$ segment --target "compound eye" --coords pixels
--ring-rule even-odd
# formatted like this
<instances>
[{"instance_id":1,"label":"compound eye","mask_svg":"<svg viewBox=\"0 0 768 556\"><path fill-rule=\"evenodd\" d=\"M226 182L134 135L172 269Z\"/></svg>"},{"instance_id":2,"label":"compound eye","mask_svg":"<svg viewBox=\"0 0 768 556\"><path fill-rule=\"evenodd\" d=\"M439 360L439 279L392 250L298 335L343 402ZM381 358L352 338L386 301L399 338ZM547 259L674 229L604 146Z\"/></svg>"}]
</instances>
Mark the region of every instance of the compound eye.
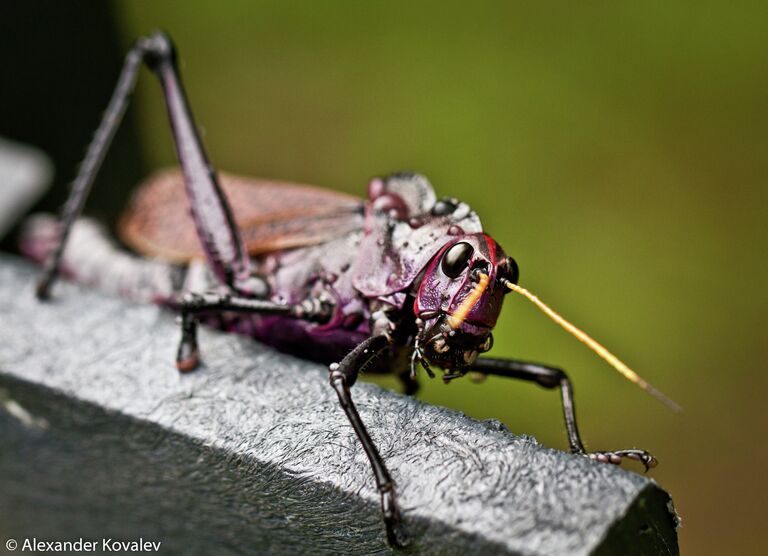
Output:
<instances>
[{"instance_id":1,"label":"compound eye","mask_svg":"<svg viewBox=\"0 0 768 556\"><path fill-rule=\"evenodd\" d=\"M459 242L448 249L443 257L441 265L442 270L445 275L451 278L457 278L467 267L475 249L469 244L465 242Z\"/></svg>"},{"instance_id":2,"label":"compound eye","mask_svg":"<svg viewBox=\"0 0 768 556\"><path fill-rule=\"evenodd\" d=\"M519 280L519 268L515 260L511 257L507 257L506 261L504 263L504 277L514 284L517 284Z\"/></svg>"},{"instance_id":3,"label":"compound eye","mask_svg":"<svg viewBox=\"0 0 768 556\"><path fill-rule=\"evenodd\" d=\"M443 216L453 214L457 207L456 203L450 199L444 198L436 202L431 211L432 215L437 216Z\"/></svg>"}]
</instances>

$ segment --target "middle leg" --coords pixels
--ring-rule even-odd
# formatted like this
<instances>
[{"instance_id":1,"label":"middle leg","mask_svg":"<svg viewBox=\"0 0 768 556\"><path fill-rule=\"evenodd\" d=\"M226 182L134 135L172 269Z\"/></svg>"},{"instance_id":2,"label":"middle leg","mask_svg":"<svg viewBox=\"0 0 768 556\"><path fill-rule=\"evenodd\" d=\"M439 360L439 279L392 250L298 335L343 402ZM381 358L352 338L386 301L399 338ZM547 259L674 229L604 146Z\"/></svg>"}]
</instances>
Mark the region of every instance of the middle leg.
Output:
<instances>
[{"instance_id":1,"label":"middle leg","mask_svg":"<svg viewBox=\"0 0 768 556\"><path fill-rule=\"evenodd\" d=\"M186 372L194 370L199 362L199 354L197 338L197 320L202 313L214 314L227 313L244 313L270 315L276 315L320 323L327 322L333 313L333 306L314 298L310 298L300 303L284 304L262 299L256 299L226 292L208 292L206 293L185 293L177 302L181 315L181 338L177 353L176 365L179 371Z\"/></svg>"}]
</instances>

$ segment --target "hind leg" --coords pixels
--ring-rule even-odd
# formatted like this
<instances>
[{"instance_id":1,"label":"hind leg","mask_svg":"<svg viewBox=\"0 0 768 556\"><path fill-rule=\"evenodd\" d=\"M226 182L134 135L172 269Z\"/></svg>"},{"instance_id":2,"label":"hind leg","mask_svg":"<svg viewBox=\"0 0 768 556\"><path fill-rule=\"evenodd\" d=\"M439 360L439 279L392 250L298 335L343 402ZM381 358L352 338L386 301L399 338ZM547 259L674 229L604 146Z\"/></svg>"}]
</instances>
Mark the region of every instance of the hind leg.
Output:
<instances>
[{"instance_id":1,"label":"hind leg","mask_svg":"<svg viewBox=\"0 0 768 556\"><path fill-rule=\"evenodd\" d=\"M38 298L46 299L60 268L61 259L73 225L79 216L104 158L129 102L142 63L146 64L159 79L162 89L193 218L209 266L219 282L240 295L253 295L252 288L259 285L251 279L250 260L234 222L230 206L219 185L216 173L206 154L186 98L177 65L175 49L169 37L160 31L139 39L128 53L112 97L81 165L62 214L62 225L44 268L37 290Z\"/></svg>"}]
</instances>

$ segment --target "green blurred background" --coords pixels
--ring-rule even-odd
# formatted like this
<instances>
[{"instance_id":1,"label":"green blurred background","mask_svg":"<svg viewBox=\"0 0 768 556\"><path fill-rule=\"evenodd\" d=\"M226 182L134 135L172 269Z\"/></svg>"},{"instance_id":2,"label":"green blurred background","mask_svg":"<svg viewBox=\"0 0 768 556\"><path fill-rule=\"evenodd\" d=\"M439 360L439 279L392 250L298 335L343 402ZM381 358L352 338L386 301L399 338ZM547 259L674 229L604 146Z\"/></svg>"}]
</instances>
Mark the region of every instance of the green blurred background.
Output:
<instances>
[{"instance_id":1,"label":"green blurred background","mask_svg":"<svg viewBox=\"0 0 768 556\"><path fill-rule=\"evenodd\" d=\"M581 429L590 449L645 447L661 459L652 476L671 492L684 522L679 537L684 554L760 554L768 550L764 532L766 489L761 474L766 464L765 419L768 294L767 234L768 24L759 4L640 2L535 5L503 2L290 2L232 1L215 6L203 2L125 1L112 4L116 45L90 44L93 50L126 49L137 36L159 27L170 31L178 46L189 96L214 163L230 172L310 183L363 195L368 177L406 168L427 174L440 194L463 198L477 210L487 229L521 265L521 282L598 339L685 408L676 415L626 381L522 299L510 295L495 334L494 355L542 361L566 368L574 379ZM481 418L500 418L514 433L526 433L553 447L567 448L558 394L523 383L490 378L485 384L427 382L418 397ZM144 72L126 127L139 134L141 151L129 159L124 148L106 168L126 181L148 169L175 163L158 85ZM123 202L123 186L101 184L92 211L110 214L108 207ZM88 58L59 71L77 75L87 95ZM93 129L110 93L106 88L83 123ZM88 135L71 139L81 152ZM71 177L71 168L59 168L61 181ZM45 91L53 103L58 91L52 87ZM376 381L395 388L393 379Z\"/></svg>"}]
</instances>

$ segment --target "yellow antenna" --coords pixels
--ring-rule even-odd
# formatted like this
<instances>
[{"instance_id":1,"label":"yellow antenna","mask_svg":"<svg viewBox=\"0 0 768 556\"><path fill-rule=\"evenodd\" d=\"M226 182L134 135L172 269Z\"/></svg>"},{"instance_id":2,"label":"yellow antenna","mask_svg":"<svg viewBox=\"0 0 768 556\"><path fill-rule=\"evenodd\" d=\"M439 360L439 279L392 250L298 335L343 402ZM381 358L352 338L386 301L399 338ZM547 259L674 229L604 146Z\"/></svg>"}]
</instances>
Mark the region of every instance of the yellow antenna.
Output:
<instances>
[{"instance_id":1,"label":"yellow antenna","mask_svg":"<svg viewBox=\"0 0 768 556\"><path fill-rule=\"evenodd\" d=\"M478 283L465 299L454 313L448 317L448 322L452 329L458 328L464 321L467 315L483 294L489 283L489 276L483 273L480 273Z\"/></svg>"},{"instance_id":2,"label":"yellow antenna","mask_svg":"<svg viewBox=\"0 0 768 556\"><path fill-rule=\"evenodd\" d=\"M535 295L526 289L505 279L504 284L511 290L524 296L555 322L586 345L607 362L626 378L665 404L677 413L683 410L680 406L646 381L603 346L587 334L569 322L543 302Z\"/></svg>"}]
</instances>

